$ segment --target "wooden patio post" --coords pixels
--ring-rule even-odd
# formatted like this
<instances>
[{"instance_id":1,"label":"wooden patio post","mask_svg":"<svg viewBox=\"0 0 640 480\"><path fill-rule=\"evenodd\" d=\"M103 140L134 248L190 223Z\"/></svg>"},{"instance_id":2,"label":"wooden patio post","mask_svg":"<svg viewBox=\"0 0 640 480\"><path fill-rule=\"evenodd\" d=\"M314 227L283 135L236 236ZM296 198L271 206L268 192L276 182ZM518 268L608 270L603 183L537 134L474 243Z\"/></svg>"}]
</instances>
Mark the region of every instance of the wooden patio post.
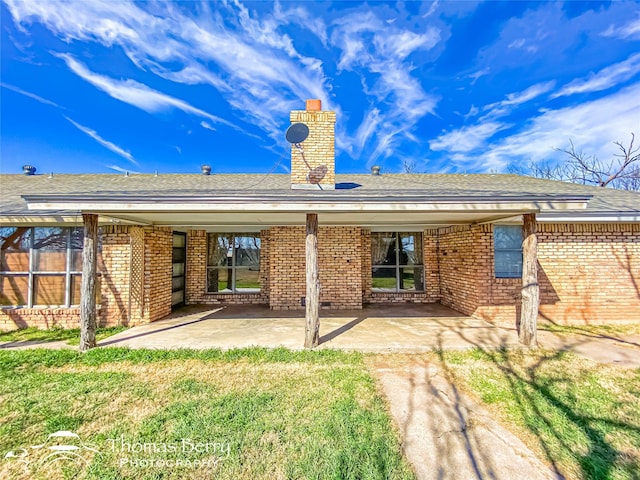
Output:
<instances>
[{"instance_id":1,"label":"wooden patio post","mask_svg":"<svg viewBox=\"0 0 640 480\"><path fill-rule=\"evenodd\" d=\"M98 216L94 214L87 214L83 213L84 235L84 242L82 254L82 272L81 287L80 310L80 342L79 351L85 351L96 346L96 329L97 325L96 316L96 280Z\"/></svg>"},{"instance_id":2,"label":"wooden patio post","mask_svg":"<svg viewBox=\"0 0 640 480\"><path fill-rule=\"evenodd\" d=\"M306 216L306 241L305 245L306 253L306 299L305 301L306 309L305 348L312 348L317 346L319 342L319 295L320 291L318 263L318 216L314 213L308 213Z\"/></svg>"},{"instance_id":3,"label":"wooden patio post","mask_svg":"<svg viewBox=\"0 0 640 480\"><path fill-rule=\"evenodd\" d=\"M519 339L522 344L533 347L537 347L537 321L539 310L540 298L537 263L537 247L536 224L536 217L535 213L523 214L523 254L522 277L522 304L519 331Z\"/></svg>"}]
</instances>

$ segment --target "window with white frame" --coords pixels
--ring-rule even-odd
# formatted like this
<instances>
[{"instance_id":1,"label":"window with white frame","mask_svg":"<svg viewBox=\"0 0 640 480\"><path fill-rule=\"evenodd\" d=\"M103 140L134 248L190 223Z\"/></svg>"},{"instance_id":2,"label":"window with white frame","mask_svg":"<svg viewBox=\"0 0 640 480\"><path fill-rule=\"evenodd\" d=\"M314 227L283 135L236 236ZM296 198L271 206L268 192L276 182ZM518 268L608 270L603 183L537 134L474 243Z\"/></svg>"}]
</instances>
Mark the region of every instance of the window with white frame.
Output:
<instances>
[{"instance_id":1,"label":"window with white frame","mask_svg":"<svg viewBox=\"0 0 640 480\"><path fill-rule=\"evenodd\" d=\"M372 292L400 292L413 291L418 292L425 291L422 232L372 232L371 237L372 279Z\"/></svg>"},{"instance_id":2,"label":"window with white frame","mask_svg":"<svg viewBox=\"0 0 640 480\"><path fill-rule=\"evenodd\" d=\"M0 305L5 306L67 306L78 305L80 300L82 265L83 229L62 227L0 227ZM96 288L99 303L100 284L98 276Z\"/></svg>"},{"instance_id":3,"label":"window with white frame","mask_svg":"<svg viewBox=\"0 0 640 480\"><path fill-rule=\"evenodd\" d=\"M225 233L208 233L207 275L207 293L254 293L260 291L260 234L246 233L239 234Z\"/></svg>"},{"instance_id":4,"label":"window with white frame","mask_svg":"<svg viewBox=\"0 0 640 480\"><path fill-rule=\"evenodd\" d=\"M523 236L522 235L522 227L517 225L494 225L494 254L495 278L518 278L522 276L522 264L523 260L522 249Z\"/></svg>"}]
</instances>

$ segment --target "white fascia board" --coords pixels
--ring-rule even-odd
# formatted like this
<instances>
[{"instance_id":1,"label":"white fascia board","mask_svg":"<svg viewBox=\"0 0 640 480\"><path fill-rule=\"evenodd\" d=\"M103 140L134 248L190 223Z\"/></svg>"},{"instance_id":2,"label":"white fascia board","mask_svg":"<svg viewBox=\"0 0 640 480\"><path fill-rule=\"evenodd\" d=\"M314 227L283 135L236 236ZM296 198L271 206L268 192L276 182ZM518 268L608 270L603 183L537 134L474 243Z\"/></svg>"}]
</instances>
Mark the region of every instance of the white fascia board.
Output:
<instances>
[{"instance_id":1,"label":"white fascia board","mask_svg":"<svg viewBox=\"0 0 640 480\"><path fill-rule=\"evenodd\" d=\"M611 214L601 213L581 213L577 214L573 213L562 214L554 213L539 213L536 218L537 221L543 223L636 223L640 222L640 213L626 213L616 212Z\"/></svg>"},{"instance_id":2,"label":"white fascia board","mask_svg":"<svg viewBox=\"0 0 640 480\"><path fill-rule=\"evenodd\" d=\"M0 225L10 226L21 225L44 226L54 226L62 224L82 226L83 222L82 213L74 215L4 215L0 216ZM115 218L107 215L99 215L98 221L99 225L121 224L126 225L152 225L149 223L141 220L139 221L135 220Z\"/></svg>"},{"instance_id":3,"label":"white fascia board","mask_svg":"<svg viewBox=\"0 0 640 480\"><path fill-rule=\"evenodd\" d=\"M406 202L396 201L387 203L381 202L276 202L208 203L189 203L125 202L71 202L33 201L28 204L29 210L80 210L86 212L108 212L112 213L125 212L129 213L160 212L247 212L257 213L278 212L304 213L309 212L319 213L398 212L405 211L418 212L451 211L498 212L510 212L519 213L538 212L546 209L557 210L586 208L586 202L557 201L549 200L538 200L534 201L501 201L441 202Z\"/></svg>"},{"instance_id":4,"label":"white fascia board","mask_svg":"<svg viewBox=\"0 0 640 480\"><path fill-rule=\"evenodd\" d=\"M20 224L43 225L59 225L60 223L67 224L82 224L82 217L80 213L76 215L39 215L35 214L27 215L0 215L0 224L7 226Z\"/></svg>"}]
</instances>

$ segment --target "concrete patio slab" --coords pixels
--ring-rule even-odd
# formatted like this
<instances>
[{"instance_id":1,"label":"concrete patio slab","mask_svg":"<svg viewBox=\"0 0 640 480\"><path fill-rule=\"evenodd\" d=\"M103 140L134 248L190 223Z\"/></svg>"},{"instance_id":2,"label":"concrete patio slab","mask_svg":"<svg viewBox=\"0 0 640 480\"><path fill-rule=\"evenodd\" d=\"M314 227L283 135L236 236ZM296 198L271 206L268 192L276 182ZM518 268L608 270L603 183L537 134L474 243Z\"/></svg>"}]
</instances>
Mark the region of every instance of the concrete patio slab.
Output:
<instances>
[{"instance_id":1,"label":"concrete patio slab","mask_svg":"<svg viewBox=\"0 0 640 480\"><path fill-rule=\"evenodd\" d=\"M381 305L350 311L321 311L320 348L331 348L369 352L393 352L420 353L430 351L435 348L460 349L478 346L486 348L509 347L518 347L517 335L513 329L497 327L481 320L468 317L440 305ZM252 346L269 347L284 347L296 350L303 349L305 321L303 311L272 311L262 306L229 306L215 308L187 307L160 321L135 327L106 339L99 346L124 346L132 348L192 348L196 349L217 348L227 349Z\"/></svg>"}]
</instances>

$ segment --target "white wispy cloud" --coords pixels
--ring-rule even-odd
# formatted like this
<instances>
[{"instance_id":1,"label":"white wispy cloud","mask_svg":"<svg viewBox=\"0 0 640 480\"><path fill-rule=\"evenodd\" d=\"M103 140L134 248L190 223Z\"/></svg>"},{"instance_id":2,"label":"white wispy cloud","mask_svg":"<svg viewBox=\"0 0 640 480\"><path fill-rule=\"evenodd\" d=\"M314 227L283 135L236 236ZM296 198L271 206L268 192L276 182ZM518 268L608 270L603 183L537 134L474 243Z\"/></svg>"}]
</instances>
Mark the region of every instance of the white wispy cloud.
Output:
<instances>
[{"instance_id":1,"label":"white wispy cloud","mask_svg":"<svg viewBox=\"0 0 640 480\"><path fill-rule=\"evenodd\" d=\"M508 94L504 100L486 105L482 109L485 114L478 119L482 122L492 121L510 114L519 106L531 101L553 89L555 85L555 81L551 81L538 83L531 86L522 91Z\"/></svg>"},{"instance_id":2,"label":"white wispy cloud","mask_svg":"<svg viewBox=\"0 0 640 480\"><path fill-rule=\"evenodd\" d=\"M602 34L603 36L610 37L614 37L624 39L633 40L640 39L640 13L636 18L621 26L616 27L612 25L606 30Z\"/></svg>"},{"instance_id":3,"label":"white wispy cloud","mask_svg":"<svg viewBox=\"0 0 640 480\"><path fill-rule=\"evenodd\" d=\"M127 160L131 163L140 168L140 165L129 151L127 151L115 144L101 137L96 131L78 123L66 116L63 117L78 129L93 139L98 143L109 150Z\"/></svg>"},{"instance_id":4,"label":"white wispy cloud","mask_svg":"<svg viewBox=\"0 0 640 480\"><path fill-rule=\"evenodd\" d=\"M511 125L498 122L483 122L478 124L470 126L466 126L443 134L428 143L432 151L439 151L462 152L471 152L485 146L490 138L500 131L510 127Z\"/></svg>"},{"instance_id":5,"label":"white wispy cloud","mask_svg":"<svg viewBox=\"0 0 640 480\"><path fill-rule=\"evenodd\" d=\"M432 48L439 42L440 38L439 32L435 28L431 28L424 33L417 33L407 30L390 33L386 35L378 34L374 35L374 41L377 51L385 57L394 57L400 60L404 60L409 55L415 51L422 49L428 50Z\"/></svg>"},{"instance_id":6,"label":"white wispy cloud","mask_svg":"<svg viewBox=\"0 0 640 480\"><path fill-rule=\"evenodd\" d=\"M83 79L114 98L137 107L150 113L154 113L170 109L176 108L188 113L207 118L213 122L226 124L233 127L234 125L223 119L195 107L184 101L154 90L143 84L131 79L123 80L117 80L92 72L83 64L68 54L55 54L54 55L64 60L70 70Z\"/></svg>"},{"instance_id":7,"label":"white wispy cloud","mask_svg":"<svg viewBox=\"0 0 640 480\"><path fill-rule=\"evenodd\" d=\"M333 22L330 43L341 51L337 69L353 71L359 75L366 94L373 97L361 124L357 129L354 142L352 136L342 142L338 139L339 146L346 149L353 158L365 157L369 165L394 154L398 144L403 141L414 141L415 137L411 133L418 121L428 115L434 113L439 98L425 91L419 79L412 74L414 68L410 62L411 55L419 51L429 51L440 41L440 31L434 27L424 28L420 34L381 20L373 11L353 13ZM376 78L370 85L370 78Z\"/></svg>"},{"instance_id":8,"label":"white wispy cloud","mask_svg":"<svg viewBox=\"0 0 640 480\"><path fill-rule=\"evenodd\" d=\"M216 128L214 127L209 123L205 121L203 121L199 124L204 128L208 130L215 131L216 131Z\"/></svg>"},{"instance_id":9,"label":"white wispy cloud","mask_svg":"<svg viewBox=\"0 0 640 480\"><path fill-rule=\"evenodd\" d=\"M526 42L527 41L523 38L519 38L517 39L512 41L508 46L508 48L519 48L523 47Z\"/></svg>"},{"instance_id":10,"label":"white wispy cloud","mask_svg":"<svg viewBox=\"0 0 640 480\"><path fill-rule=\"evenodd\" d=\"M467 76L467 78L471 78L472 79L471 83L472 87L478 80L480 78L489 74L491 70L489 69L491 68L487 67L472 73Z\"/></svg>"},{"instance_id":11,"label":"white wispy cloud","mask_svg":"<svg viewBox=\"0 0 640 480\"><path fill-rule=\"evenodd\" d=\"M521 91L508 94L504 100L486 105L481 109L485 113L472 125L466 125L441 134L435 139L429 142L430 149L436 151L448 151L456 153L469 153L485 147L492 137L502 131L512 127L514 123L501 121L498 119L510 115L519 106L531 101L552 90L555 85L555 81L548 81L535 84ZM468 119L474 117L480 112L479 108L473 106L464 118Z\"/></svg>"},{"instance_id":12,"label":"white wispy cloud","mask_svg":"<svg viewBox=\"0 0 640 480\"><path fill-rule=\"evenodd\" d=\"M476 116L480 113L480 109L474 105L472 104L468 112L464 115L462 115L465 121L471 118Z\"/></svg>"},{"instance_id":13,"label":"white wispy cloud","mask_svg":"<svg viewBox=\"0 0 640 480\"><path fill-rule=\"evenodd\" d=\"M326 47L328 36L327 27L322 18L311 13L301 6L288 2L284 5L288 8L283 8L282 2L274 1L274 19L281 23L285 23L303 26L316 35Z\"/></svg>"},{"instance_id":14,"label":"white wispy cloud","mask_svg":"<svg viewBox=\"0 0 640 480\"><path fill-rule=\"evenodd\" d=\"M124 168L115 164L104 164L103 166L106 168L122 173L128 173L139 174L142 172L138 171Z\"/></svg>"},{"instance_id":15,"label":"white wispy cloud","mask_svg":"<svg viewBox=\"0 0 640 480\"><path fill-rule=\"evenodd\" d=\"M586 78L576 79L572 81L551 96L551 98L574 95L574 94L594 92L605 90L616 86L629 80L640 73L640 53L629 56L627 60L608 66L597 72L593 73Z\"/></svg>"},{"instance_id":16,"label":"white wispy cloud","mask_svg":"<svg viewBox=\"0 0 640 480\"><path fill-rule=\"evenodd\" d=\"M24 90L18 87L2 82L0 82L0 86L7 89L37 101L43 104L51 106L58 108L62 108L54 102L32 93Z\"/></svg>"},{"instance_id":17,"label":"white wispy cloud","mask_svg":"<svg viewBox=\"0 0 640 480\"><path fill-rule=\"evenodd\" d=\"M533 85L520 92L511 93L506 95L506 99L498 103L489 105L484 109L498 107L516 106L530 101L539 96L552 90L555 86L555 80L544 82Z\"/></svg>"},{"instance_id":18,"label":"white wispy cloud","mask_svg":"<svg viewBox=\"0 0 640 480\"><path fill-rule=\"evenodd\" d=\"M422 15L423 18L427 18L433 15L437 9L440 3L440 1L438 0L434 0L429 7L429 9L426 13Z\"/></svg>"},{"instance_id":19,"label":"white wispy cloud","mask_svg":"<svg viewBox=\"0 0 640 480\"><path fill-rule=\"evenodd\" d=\"M518 50L519 49L524 50L529 53L534 53L538 51L539 47L531 43L524 38L519 38L514 40L509 44L507 46L508 49L514 49Z\"/></svg>"},{"instance_id":20,"label":"white wispy cloud","mask_svg":"<svg viewBox=\"0 0 640 480\"><path fill-rule=\"evenodd\" d=\"M417 52L427 52L441 41L441 32L426 17L435 11L437 4L433 5L420 26L402 27L399 22L387 22L376 9L351 13L328 25L305 4L274 3L271 11L261 11L260 15L237 0L218 3L214 7L205 2L190 5L168 2L99 1L83 2L26 2L7 0L8 9L18 24L26 24L37 21L66 42L75 41L97 43L110 48L118 46L141 71L153 73L166 80L188 85L203 84L214 88L234 110L236 117L257 127L274 141L272 145L265 143L266 149L283 143L283 132L289 110L300 108L305 98L320 98L325 108L335 110L341 118L346 118L332 96L330 82L324 70L323 60L304 54L286 27L290 25L307 30L319 40L328 56L330 49L339 49L338 73L349 69L362 78L365 94L370 105L363 121L376 115L379 129L374 132L366 124L356 128L361 133L358 144L354 145L344 125L337 125L337 146L356 158L393 155L395 145L403 141L416 141L412 131L422 118L434 113L439 97L424 89L422 79L415 74L412 60ZM204 118L211 126L225 121L210 113L132 79L119 79L92 71L91 62L62 52L60 56L74 73L115 98L152 113L173 108Z\"/></svg>"},{"instance_id":21,"label":"white wispy cloud","mask_svg":"<svg viewBox=\"0 0 640 480\"><path fill-rule=\"evenodd\" d=\"M285 8L276 3L273 15L266 14L257 19L240 2L218 3L213 10L208 3L194 4L195 13L177 2L135 3L131 1L57 2L21 2L17 0L6 0L9 10L17 23L41 22L50 30L66 41L96 42L108 47L119 46L136 66L170 81L187 84L207 84L220 92L240 118L259 127L275 140L282 142L283 118L305 98L320 98L326 106L330 106L321 60L300 55L288 34L280 33L282 22L295 22L300 19L314 20L303 7ZM206 118L212 122L233 124L185 102L131 80L122 81L94 74L77 60L62 53L69 67L76 73L116 98L151 112L173 107ZM321 21L310 21L298 25L326 38L326 31Z\"/></svg>"},{"instance_id":22,"label":"white wispy cloud","mask_svg":"<svg viewBox=\"0 0 640 480\"><path fill-rule=\"evenodd\" d=\"M519 132L484 146L482 152L471 155L463 154L456 158L458 162L478 171L504 171L508 164L521 162L526 164L531 161L563 160L563 155L554 149L568 147L569 139L582 150L598 156L603 159L611 158L614 148L612 141L627 141L631 132L637 133L640 127L637 107L640 96L640 84L635 84L610 95L574 106L553 110L548 110L531 119Z\"/></svg>"}]
</instances>

